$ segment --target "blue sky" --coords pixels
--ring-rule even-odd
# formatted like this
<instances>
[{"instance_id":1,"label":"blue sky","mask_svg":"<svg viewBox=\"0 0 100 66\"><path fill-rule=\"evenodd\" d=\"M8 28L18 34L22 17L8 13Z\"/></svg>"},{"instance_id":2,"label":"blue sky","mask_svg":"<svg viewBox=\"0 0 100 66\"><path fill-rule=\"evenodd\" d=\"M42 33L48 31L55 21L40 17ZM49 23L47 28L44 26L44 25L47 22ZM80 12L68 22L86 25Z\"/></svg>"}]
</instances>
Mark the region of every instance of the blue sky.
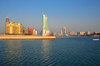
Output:
<instances>
[{"instance_id":1,"label":"blue sky","mask_svg":"<svg viewBox=\"0 0 100 66\"><path fill-rule=\"evenodd\" d=\"M100 32L100 0L0 0L0 33L3 33L5 28L4 29L5 24L4 26L6 16L8 16L10 19L10 21L19 22L23 24L23 26L37 29L39 31L43 30L42 29L42 15L43 13L47 15L48 19L48 28L53 31L56 32L60 32L61 28L64 26L68 27L67 28L67 31L77 31L75 32L84 31L89 31L93 32L95 31Z\"/></svg>"}]
</instances>

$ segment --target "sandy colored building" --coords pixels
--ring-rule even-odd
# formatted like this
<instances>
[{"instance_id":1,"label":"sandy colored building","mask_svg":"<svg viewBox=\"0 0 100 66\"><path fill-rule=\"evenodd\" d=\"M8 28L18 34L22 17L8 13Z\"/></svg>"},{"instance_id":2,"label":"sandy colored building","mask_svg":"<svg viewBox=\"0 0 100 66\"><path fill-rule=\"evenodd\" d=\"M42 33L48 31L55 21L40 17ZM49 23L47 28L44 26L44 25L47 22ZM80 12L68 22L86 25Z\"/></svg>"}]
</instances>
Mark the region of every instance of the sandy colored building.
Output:
<instances>
[{"instance_id":1,"label":"sandy colored building","mask_svg":"<svg viewBox=\"0 0 100 66\"><path fill-rule=\"evenodd\" d=\"M85 36L85 32L79 32L79 35L83 36L84 34Z\"/></svg>"},{"instance_id":2,"label":"sandy colored building","mask_svg":"<svg viewBox=\"0 0 100 66\"><path fill-rule=\"evenodd\" d=\"M73 31L71 32L70 33L71 36L76 36L77 34L77 33Z\"/></svg>"},{"instance_id":3,"label":"sandy colored building","mask_svg":"<svg viewBox=\"0 0 100 66\"><path fill-rule=\"evenodd\" d=\"M21 23L10 22L8 17L6 18L5 29L5 34L15 35L19 35L23 34L23 27Z\"/></svg>"}]
</instances>

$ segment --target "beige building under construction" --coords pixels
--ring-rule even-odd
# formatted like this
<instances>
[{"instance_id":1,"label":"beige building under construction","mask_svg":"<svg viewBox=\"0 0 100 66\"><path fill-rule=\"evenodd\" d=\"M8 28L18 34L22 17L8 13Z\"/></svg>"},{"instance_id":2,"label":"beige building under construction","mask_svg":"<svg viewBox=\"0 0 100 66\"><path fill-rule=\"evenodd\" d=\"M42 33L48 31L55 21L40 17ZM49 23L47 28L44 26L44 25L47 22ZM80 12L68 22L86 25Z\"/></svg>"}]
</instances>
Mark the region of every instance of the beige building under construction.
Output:
<instances>
[{"instance_id":1,"label":"beige building under construction","mask_svg":"<svg viewBox=\"0 0 100 66\"><path fill-rule=\"evenodd\" d=\"M5 29L5 34L14 35L19 35L23 34L23 27L21 23L10 22L8 17L6 18Z\"/></svg>"}]
</instances>

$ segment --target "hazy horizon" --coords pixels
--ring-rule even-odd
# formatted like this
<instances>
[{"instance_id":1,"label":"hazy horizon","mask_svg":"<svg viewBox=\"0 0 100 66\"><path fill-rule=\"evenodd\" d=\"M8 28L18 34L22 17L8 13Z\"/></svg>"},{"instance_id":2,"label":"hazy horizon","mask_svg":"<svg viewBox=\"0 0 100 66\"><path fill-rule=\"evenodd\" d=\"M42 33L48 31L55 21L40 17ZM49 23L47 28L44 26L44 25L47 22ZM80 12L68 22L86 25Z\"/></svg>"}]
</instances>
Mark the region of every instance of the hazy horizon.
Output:
<instances>
[{"instance_id":1,"label":"hazy horizon","mask_svg":"<svg viewBox=\"0 0 100 66\"><path fill-rule=\"evenodd\" d=\"M0 0L0 33L4 33L5 29L5 20L7 16L9 17L10 21L19 22L17 23L22 23L22 24L24 27L35 28L39 33L42 29L42 14L46 14L48 18L47 25L48 23L48 28L53 31L57 33L57 32L61 32L60 31L64 25L65 27L66 25L68 33L70 31L74 31L78 32L82 31L86 32L85 31L95 32L93 31L98 32L100 32L100 0Z\"/></svg>"}]
</instances>

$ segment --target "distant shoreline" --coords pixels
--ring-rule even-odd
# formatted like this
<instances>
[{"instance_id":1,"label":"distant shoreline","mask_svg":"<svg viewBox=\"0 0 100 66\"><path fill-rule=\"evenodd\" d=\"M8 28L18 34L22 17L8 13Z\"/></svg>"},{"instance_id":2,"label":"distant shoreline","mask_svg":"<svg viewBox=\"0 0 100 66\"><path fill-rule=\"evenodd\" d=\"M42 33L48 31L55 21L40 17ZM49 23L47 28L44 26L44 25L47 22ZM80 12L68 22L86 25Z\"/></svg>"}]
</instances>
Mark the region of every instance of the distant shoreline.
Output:
<instances>
[{"instance_id":1,"label":"distant shoreline","mask_svg":"<svg viewBox=\"0 0 100 66\"><path fill-rule=\"evenodd\" d=\"M28 35L0 35L0 40L51 40L56 39L56 36L40 36Z\"/></svg>"},{"instance_id":2,"label":"distant shoreline","mask_svg":"<svg viewBox=\"0 0 100 66\"><path fill-rule=\"evenodd\" d=\"M68 37L100 37L100 35L92 35L90 36L65 36ZM66 37L64 36L56 36L59 37Z\"/></svg>"}]
</instances>

